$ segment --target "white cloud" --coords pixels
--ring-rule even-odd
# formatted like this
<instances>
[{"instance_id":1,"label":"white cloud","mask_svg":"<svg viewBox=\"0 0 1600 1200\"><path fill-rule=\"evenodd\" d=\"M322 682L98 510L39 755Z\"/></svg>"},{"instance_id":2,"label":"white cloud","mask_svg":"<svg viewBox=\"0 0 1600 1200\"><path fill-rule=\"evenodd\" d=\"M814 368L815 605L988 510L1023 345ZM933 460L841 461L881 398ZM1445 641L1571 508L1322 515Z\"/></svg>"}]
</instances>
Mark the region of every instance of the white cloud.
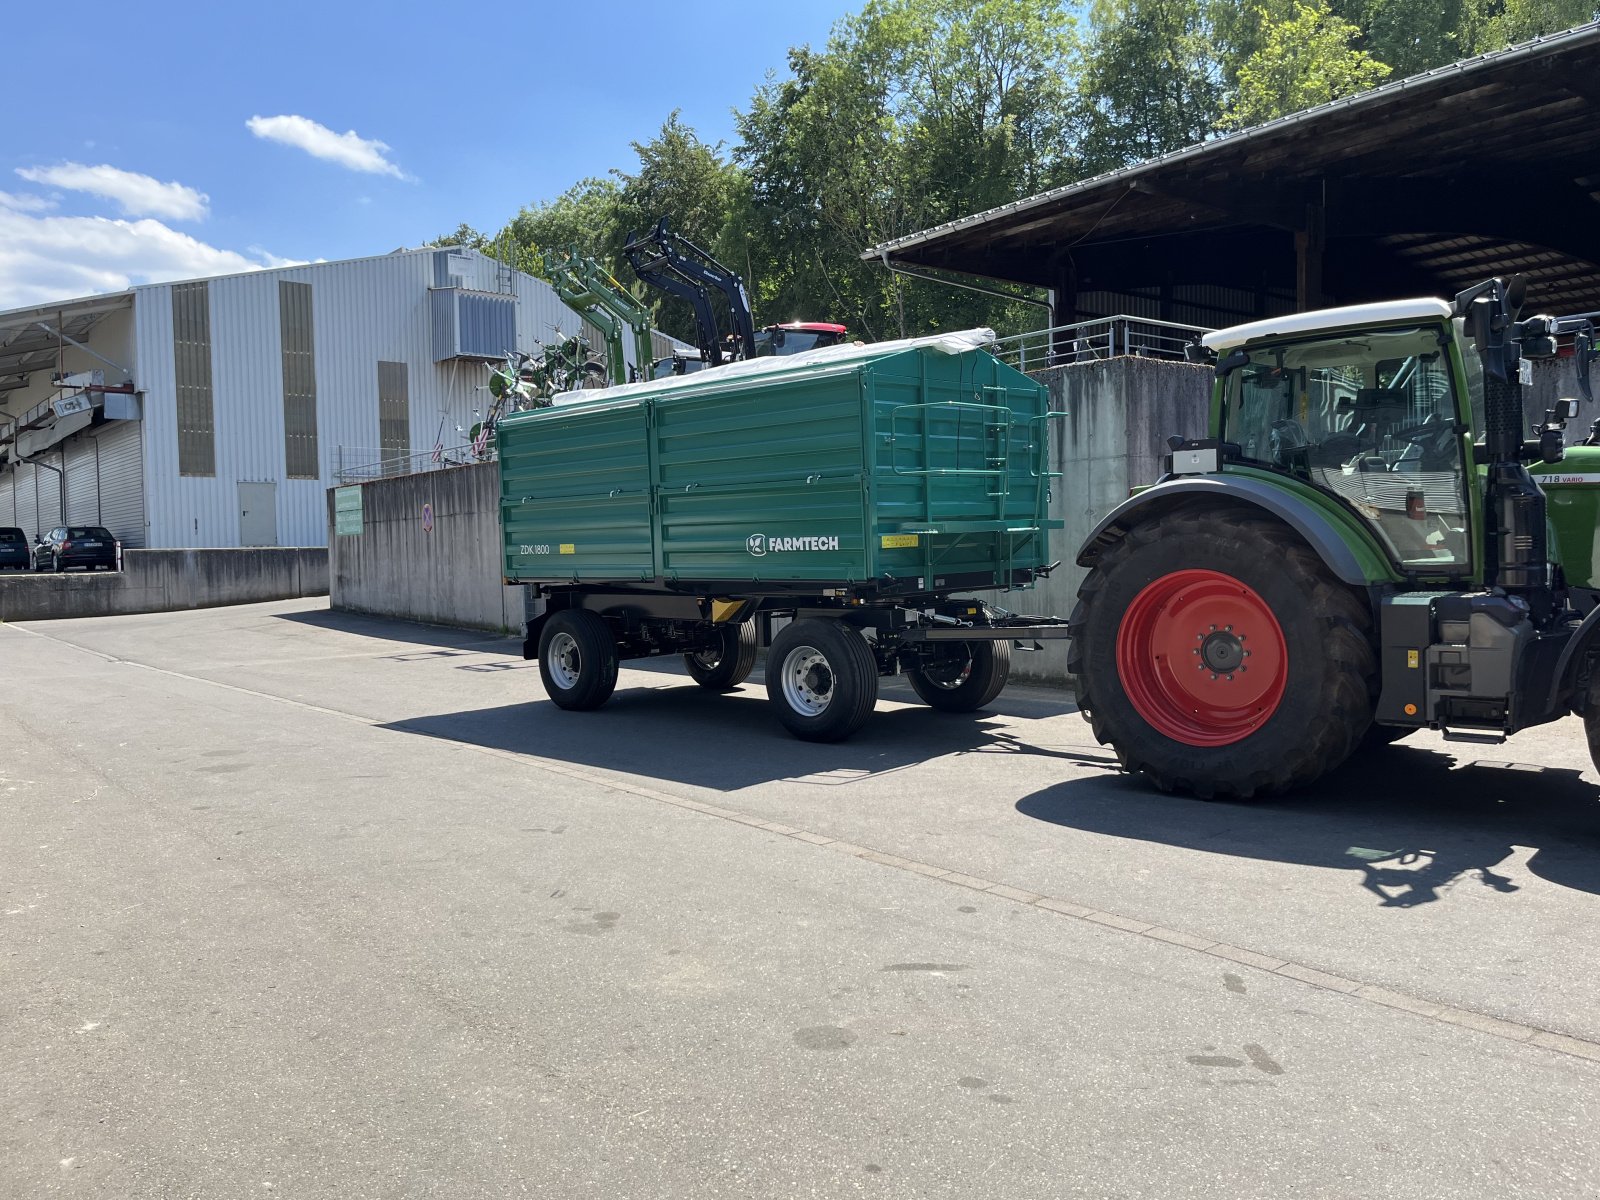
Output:
<instances>
[{"instance_id":1,"label":"white cloud","mask_svg":"<svg viewBox=\"0 0 1600 1200\"><path fill-rule=\"evenodd\" d=\"M116 201L125 215L133 217L150 216L181 220L201 220L208 214L209 196L177 182L162 182L150 176L122 170L105 164L91 166L73 162L66 162L50 167L18 168L16 174L28 181L91 194Z\"/></svg>"},{"instance_id":2,"label":"white cloud","mask_svg":"<svg viewBox=\"0 0 1600 1200\"><path fill-rule=\"evenodd\" d=\"M257 258L209 245L151 218L132 221L95 217L37 216L0 207L0 309L26 306L101 292L122 290L134 284L218 275L295 264L254 249Z\"/></svg>"},{"instance_id":3,"label":"white cloud","mask_svg":"<svg viewBox=\"0 0 1600 1200\"><path fill-rule=\"evenodd\" d=\"M304 116L284 115L265 117L257 115L245 122L255 137L277 142L303 150L313 156L362 173L389 175L401 179L411 178L386 156L389 146L380 140L363 138L353 130L340 134Z\"/></svg>"},{"instance_id":4,"label":"white cloud","mask_svg":"<svg viewBox=\"0 0 1600 1200\"><path fill-rule=\"evenodd\" d=\"M0 209L8 209L14 212L42 212L56 208L56 201L48 197L29 194L8 193L0 190Z\"/></svg>"}]
</instances>

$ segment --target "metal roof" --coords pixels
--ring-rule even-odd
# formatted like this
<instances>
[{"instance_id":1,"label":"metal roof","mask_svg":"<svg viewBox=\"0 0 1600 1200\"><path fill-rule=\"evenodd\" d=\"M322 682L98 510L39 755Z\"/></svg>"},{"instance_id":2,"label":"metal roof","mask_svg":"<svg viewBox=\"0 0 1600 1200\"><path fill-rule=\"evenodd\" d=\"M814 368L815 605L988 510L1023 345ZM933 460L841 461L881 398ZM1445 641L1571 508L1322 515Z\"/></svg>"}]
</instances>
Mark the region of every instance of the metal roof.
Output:
<instances>
[{"instance_id":1,"label":"metal roof","mask_svg":"<svg viewBox=\"0 0 1600 1200\"><path fill-rule=\"evenodd\" d=\"M1380 276L1388 295L1403 281L1411 293L1463 287L1491 272L1523 270L1530 275L1530 300L1541 308L1600 308L1600 84L1600 21L1441 68L875 246L861 257L1055 287L1069 257L1081 289L1145 285L1177 273L1178 282L1260 286L1263 270L1281 273L1285 244L1292 273L1292 231L1305 225L1308 202L1325 205L1329 290L1340 299L1376 298L1382 291L1362 293L1362 279Z\"/></svg>"},{"instance_id":2,"label":"metal roof","mask_svg":"<svg viewBox=\"0 0 1600 1200\"><path fill-rule=\"evenodd\" d=\"M55 365L60 344L59 333L78 341L86 341L94 328L111 312L133 306L133 291L121 292L0 312L0 404L4 403L5 394L26 386L26 377L31 373L46 370Z\"/></svg>"}]
</instances>

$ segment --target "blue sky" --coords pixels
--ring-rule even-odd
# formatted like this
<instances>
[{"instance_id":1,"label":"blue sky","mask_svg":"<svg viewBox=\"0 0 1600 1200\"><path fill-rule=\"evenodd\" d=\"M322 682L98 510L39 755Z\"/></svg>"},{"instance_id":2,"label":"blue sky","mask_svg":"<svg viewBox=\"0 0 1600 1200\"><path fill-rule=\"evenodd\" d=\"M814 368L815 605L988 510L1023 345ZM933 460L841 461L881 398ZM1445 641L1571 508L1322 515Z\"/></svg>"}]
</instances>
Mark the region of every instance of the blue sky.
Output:
<instances>
[{"instance_id":1,"label":"blue sky","mask_svg":"<svg viewBox=\"0 0 1600 1200\"><path fill-rule=\"evenodd\" d=\"M744 106L769 69L783 74L790 45L822 44L837 17L859 9L861 0L815 0L779 6L704 0L672 6L628 0L583 4L486 2L471 5L278 2L268 5L158 0L136 3L35 6L7 29L9 118L0 137L0 309L168 278L183 278L298 260L354 257L413 246L465 222L493 231L526 203L552 197L581 178L635 165L629 142L648 138L676 107L707 141L732 140L732 108Z\"/></svg>"}]
</instances>

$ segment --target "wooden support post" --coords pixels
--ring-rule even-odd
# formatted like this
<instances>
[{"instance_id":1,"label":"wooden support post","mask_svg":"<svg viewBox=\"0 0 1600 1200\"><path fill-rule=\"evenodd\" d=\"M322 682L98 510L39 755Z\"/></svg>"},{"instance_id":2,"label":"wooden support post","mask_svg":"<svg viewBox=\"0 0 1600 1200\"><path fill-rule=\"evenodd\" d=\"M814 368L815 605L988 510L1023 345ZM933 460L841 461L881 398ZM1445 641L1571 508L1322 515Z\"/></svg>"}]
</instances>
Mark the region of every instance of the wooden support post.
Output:
<instances>
[{"instance_id":1,"label":"wooden support post","mask_svg":"<svg viewBox=\"0 0 1600 1200\"><path fill-rule=\"evenodd\" d=\"M1325 209L1320 200L1307 204L1302 227L1295 231L1296 264L1296 310L1303 311L1324 306L1323 276L1326 245L1325 228Z\"/></svg>"}]
</instances>

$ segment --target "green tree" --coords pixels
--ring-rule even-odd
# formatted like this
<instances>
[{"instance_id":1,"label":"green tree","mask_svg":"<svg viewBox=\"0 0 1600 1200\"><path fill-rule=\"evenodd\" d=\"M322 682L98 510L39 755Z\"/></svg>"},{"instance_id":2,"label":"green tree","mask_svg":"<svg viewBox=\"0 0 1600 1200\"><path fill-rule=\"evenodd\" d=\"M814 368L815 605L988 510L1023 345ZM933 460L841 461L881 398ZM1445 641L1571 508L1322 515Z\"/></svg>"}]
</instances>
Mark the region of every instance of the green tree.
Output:
<instances>
[{"instance_id":1,"label":"green tree","mask_svg":"<svg viewBox=\"0 0 1600 1200\"><path fill-rule=\"evenodd\" d=\"M1081 86L1088 114L1084 143L1085 167L1089 173L1102 172L1200 142L1213 132L1224 109L1224 67L1219 57L1214 20L1217 10L1230 7L1199 0L1095 0L1090 9L1091 38L1087 49Z\"/></svg>"},{"instance_id":2,"label":"green tree","mask_svg":"<svg viewBox=\"0 0 1600 1200\"><path fill-rule=\"evenodd\" d=\"M605 257L612 242L620 190L618 183L611 178L589 178L579 182L553 200L525 206L511 221L503 232L516 249L518 267L542 276L544 272L539 259L545 253L562 252L575 245L583 255Z\"/></svg>"},{"instance_id":3,"label":"green tree","mask_svg":"<svg viewBox=\"0 0 1600 1200\"><path fill-rule=\"evenodd\" d=\"M1375 87L1390 74L1391 67L1354 46L1361 30L1330 12L1325 0L1288 0L1271 8L1256 7L1262 27L1258 46L1238 69L1236 93L1221 124L1234 128L1249 126Z\"/></svg>"}]
</instances>

